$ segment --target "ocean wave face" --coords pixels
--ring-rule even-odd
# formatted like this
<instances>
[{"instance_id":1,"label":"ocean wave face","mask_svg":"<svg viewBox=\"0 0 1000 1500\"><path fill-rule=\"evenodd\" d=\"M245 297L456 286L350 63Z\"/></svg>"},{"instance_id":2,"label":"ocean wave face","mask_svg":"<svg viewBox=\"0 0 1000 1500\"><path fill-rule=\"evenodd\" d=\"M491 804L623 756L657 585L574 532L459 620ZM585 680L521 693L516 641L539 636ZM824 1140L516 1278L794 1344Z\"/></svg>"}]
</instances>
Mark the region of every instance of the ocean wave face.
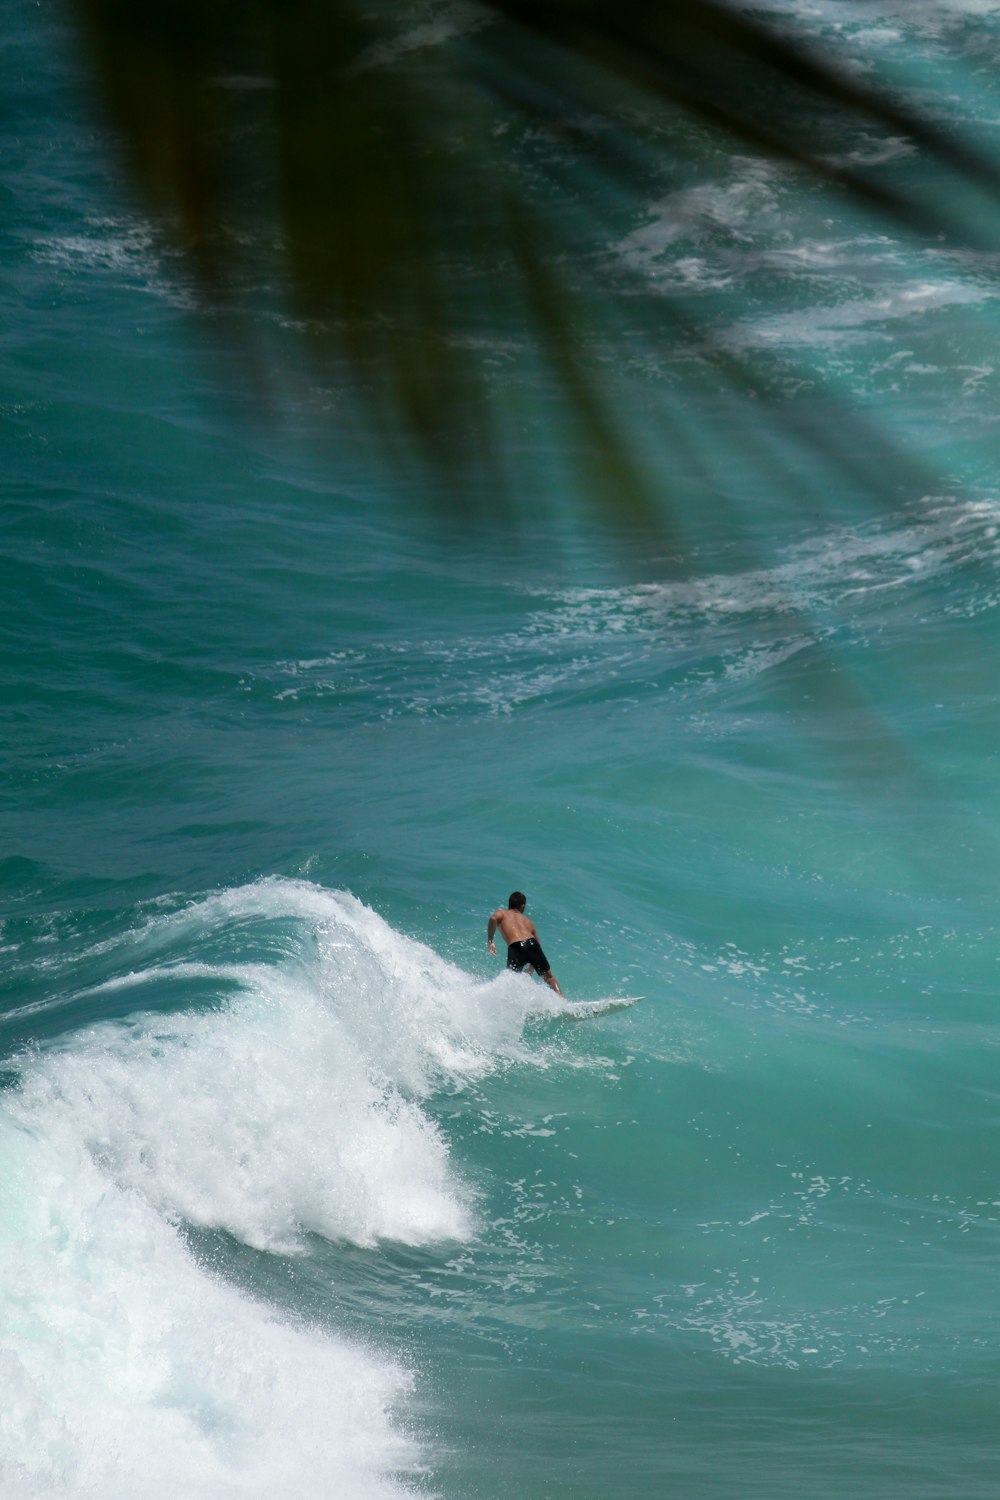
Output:
<instances>
[{"instance_id":1,"label":"ocean wave face","mask_svg":"<svg viewBox=\"0 0 1000 1500\"><path fill-rule=\"evenodd\" d=\"M0 1500L730 1500L995 1500L996 985L998 542L995 207L894 126L821 117L830 165L950 212L943 240L690 119L619 94L544 126L514 90L515 55L477 81L477 127L565 249L538 270L564 279L576 356L597 376L587 422L511 297L503 256L463 263L456 234L440 331L482 371L482 419L500 442L450 508L424 466L399 463L399 433L373 428L355 369L299 349L336 333L292 307L274 280L276 245L250 222L230 226L244 253L226 305L206 315L194 265L137 201L94 118L89 67L52 9L12 0L8 17L0 398L4 435L0 1016ZM773 0L768 19L996 157L998 6L991 0ZM468 5L404 8L356 69L411 78L490 43L488 15ZM562 994L487 952L487 919L520 888ZM606 507L610 429L650 479L651 509ZM249 133L270 81L246 68L212 81ZM489 224L497 204L480 190L451 210ZM616 151L627 140L634 191L620 191Z\"/></svg>"}]
</instances>

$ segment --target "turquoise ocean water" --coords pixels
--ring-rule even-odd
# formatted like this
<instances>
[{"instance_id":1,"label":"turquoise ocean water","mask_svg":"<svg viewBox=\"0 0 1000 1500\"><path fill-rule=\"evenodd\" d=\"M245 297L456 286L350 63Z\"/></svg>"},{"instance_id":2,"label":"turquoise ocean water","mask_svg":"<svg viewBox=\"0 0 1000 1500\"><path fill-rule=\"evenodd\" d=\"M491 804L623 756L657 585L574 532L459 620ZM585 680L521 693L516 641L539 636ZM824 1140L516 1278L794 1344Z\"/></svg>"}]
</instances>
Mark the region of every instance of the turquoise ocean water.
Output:
<instances>
[{"instance_id":1,"label":"turquoise ocean water","mask_svg":"<svg viewBox=\"0 0 1000 1500\"><path fill-rule=\"evenodd\" d=\"M609 201L587 256L620 291L621 339L606 331L606 380L684 503L681 536L629 528L614 541L585 505L573 509L543 367L505 324L481 331L485 373L497 395L521 388L535 488L464 523L419 509L417 484L343 436L341 398L304 376L264 415L221 326L195 318L188 269L158 252L93 119L80 53L54 8L8 0L3 49L3 599L0 1073L0 1491L6 1500L440 1495L445 1500L992 1499L997 1492L1000 1056L997 921L998 302L988 219L979 249L902 234L791 173L692 136L676 181L651 165L645 202ZM996 149L1000 8L989 3L816 3L772 8ZM486 955L485 919L518 886L571 1001L642 993L641 1006L584 1020ZM651 332L662 288L681 286L718 342L750 370L753 398ZM901 141L871 131L838 144L898 181L944 192L939 171ZM561 144L510 130L526 172L574 197ZM700 451L656 441L663 410ZM824 441L816 447L773 419L774 402Z\"/></svg>"}]
</instances>

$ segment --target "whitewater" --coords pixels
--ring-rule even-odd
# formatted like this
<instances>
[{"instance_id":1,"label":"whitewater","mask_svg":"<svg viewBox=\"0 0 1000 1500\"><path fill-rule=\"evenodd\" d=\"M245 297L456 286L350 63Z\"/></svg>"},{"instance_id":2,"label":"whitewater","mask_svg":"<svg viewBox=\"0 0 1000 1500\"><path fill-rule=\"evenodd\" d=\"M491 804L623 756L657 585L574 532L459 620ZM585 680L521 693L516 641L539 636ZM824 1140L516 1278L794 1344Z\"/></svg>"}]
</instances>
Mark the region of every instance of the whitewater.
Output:
<instances>
[{"instance_id":1,"label":"whitewater","mask_svg":"<svg viewBox=\"0 0 1000 1500\"><path fill-rule=\"evenodd\" d=\"M406 943L360 902L301 883L270 880L142 919L134 930L76 954L71 966L112 975L49 1001L55 1009L85 1005L93 1022L24 1065L3 1119L5 1188L4 1263L20 1289L5 1330L6 1434L21 1449L11 1482L105 1494L289 1493L335 1471L339 1494L395 1493L382 1471L414 1460L411 1448L386 1415L408 1386L408 1373L365 1349L288 1320L228 1285L192 1252L177 1226L216 1228L253 1249L286 1255L301 1253L308 1234L370 1248L383 1238L414 1246L467 1239L473 1230L475 1194L451 1168L442 1134L418 1102L433 1089L458 1086L515 1055L531 1002L525 986L502 980L479 987L428 950ZM219 948L252 923L256 963L191 962L184 953Z\"/></svg>"}]
</instances>

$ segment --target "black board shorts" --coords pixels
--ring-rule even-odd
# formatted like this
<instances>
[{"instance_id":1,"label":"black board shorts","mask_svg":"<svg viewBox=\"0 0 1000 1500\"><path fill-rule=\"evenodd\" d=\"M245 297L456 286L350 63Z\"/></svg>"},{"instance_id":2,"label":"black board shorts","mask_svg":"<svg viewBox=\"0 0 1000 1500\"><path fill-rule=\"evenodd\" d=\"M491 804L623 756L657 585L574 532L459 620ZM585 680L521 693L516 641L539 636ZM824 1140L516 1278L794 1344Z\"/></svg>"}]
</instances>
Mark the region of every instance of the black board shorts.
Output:
<instances>
[{"instance_id":1,"label":"black board shorts","mask_svg":"<svg viewBox=\"0 0 1000 1500\"><path fill-rule=\"evenodd\" d=\"M550 971L550 965L537 939L529 938L508 945L507 960L507 968L520 973L528 965L532 965L538 974L543 975Z\"/></svg>"}]
</instances>

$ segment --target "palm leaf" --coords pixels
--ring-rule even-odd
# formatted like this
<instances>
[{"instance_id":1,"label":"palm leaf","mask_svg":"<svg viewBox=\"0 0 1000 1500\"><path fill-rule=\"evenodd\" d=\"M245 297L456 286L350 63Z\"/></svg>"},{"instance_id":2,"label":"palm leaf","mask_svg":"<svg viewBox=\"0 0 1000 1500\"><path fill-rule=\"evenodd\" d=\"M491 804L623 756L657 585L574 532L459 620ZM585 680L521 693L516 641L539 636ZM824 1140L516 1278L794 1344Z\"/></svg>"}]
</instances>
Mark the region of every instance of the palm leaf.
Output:
<instances>
[{"instance_id":1,"label":"palm leaf","mask_svg":"<svg viewBox=\"0 0 1000 1500\"><path fill-rule=\"evenodd\" d=\"M627 203L640 203L650 179L671 168L671 121L695 122L728 146L807 172L815 182L914 232L975 237L975 223L906 193L835 152L845 127L893 132L938 160L967 190L995 197L995 167L913 107L856 78L797 38L719 0L490 0L477 10L435 12L439 26L457 33L446 46L420 46L429 32L401 32L399 9L378 13L347 0L144 0L76 0L111 117L148 204L172 238L186 248L205 304L245 305L246 243L255 246L254 276L280 289L280 304L302 331L302 342L322 368L345 368L385 444L424 453L444 478L443 493L474 493L502 482L505 419L485 386L475 338L501 312L558 377L567 447L583 446L582 472L602 508L641 522L654 515L669 528L670 486L634 458L634 433L608 400L593 349L614 336L621 316L598 264L590 281L574 287L565 267L581 263L576 223L546 211L545 198L506 145L508 123L547 132L572 148L573 172L601 178ZM751 383L739 359L713 346L712 327L681 292L658 298L653 339L708 355L737 393ZM876 490L886 441L867 433L868 486ZM666 409L661 423L667 447L686 441ZM652 111L664 126L657 133L636 126ZM473 468L487 475L485 487L466 483Z\"/></svg>"}]
</instances>

